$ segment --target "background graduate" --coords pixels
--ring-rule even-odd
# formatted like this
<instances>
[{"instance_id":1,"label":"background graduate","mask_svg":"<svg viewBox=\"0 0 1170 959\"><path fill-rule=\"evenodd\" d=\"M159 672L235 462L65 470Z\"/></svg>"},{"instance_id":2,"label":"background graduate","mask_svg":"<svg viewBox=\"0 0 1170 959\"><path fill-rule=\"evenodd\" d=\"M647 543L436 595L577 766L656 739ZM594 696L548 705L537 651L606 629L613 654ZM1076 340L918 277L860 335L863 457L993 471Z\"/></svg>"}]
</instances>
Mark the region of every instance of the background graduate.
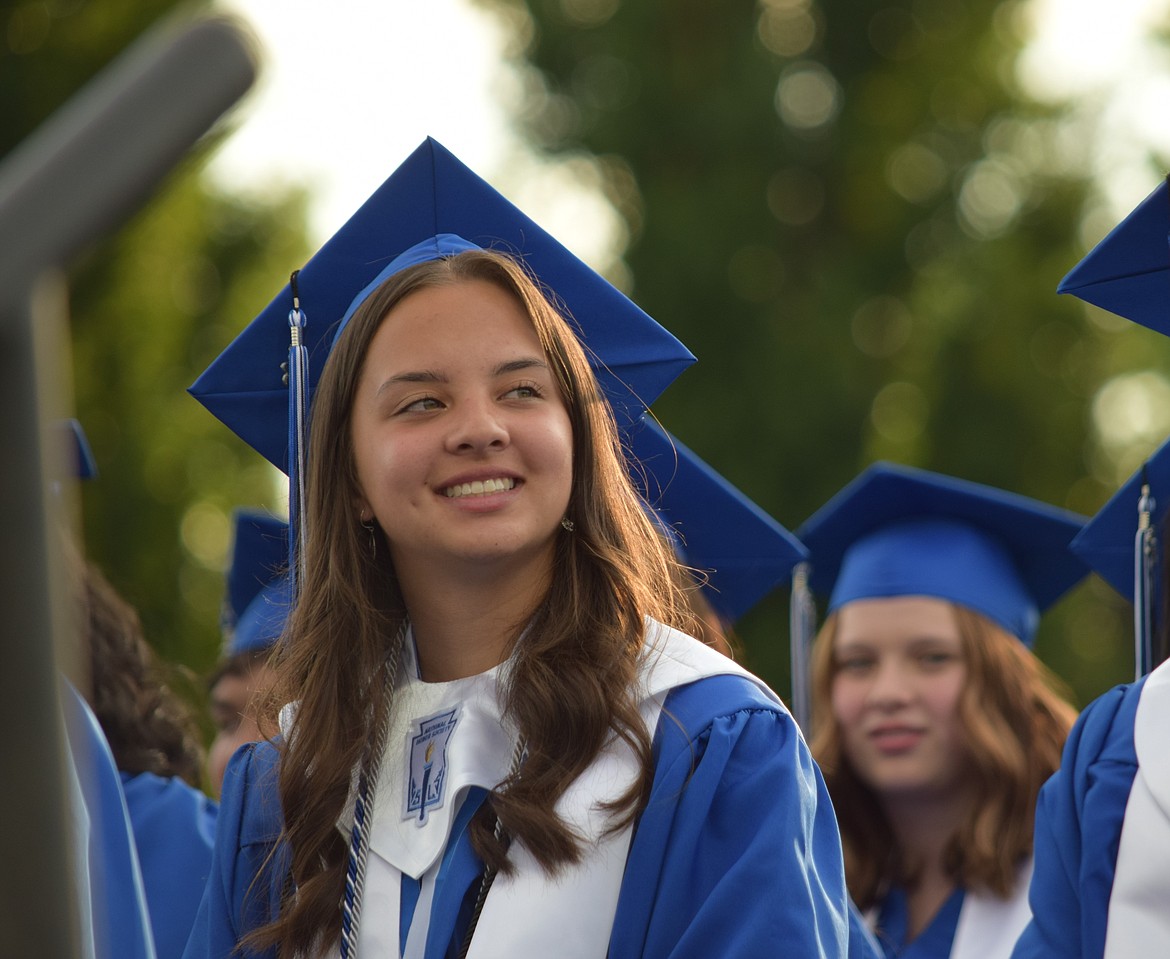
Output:
<instances>
[{"instance_id":1,"label":"background graduate","mask_svg":"<svg viewBox=\"0 0 1170 959\"><path fill-rule=\"evenodd\" d=\"M223 655L208 680L209 706L215 734L207 753L208 774L212 791L219 796L228 761L240 746L266 738L276 729L276 716L263 718L259 711L268 704L268 694L275 675L268 664L271 650L283 632L291 606L291 583L288 576L288 523L261 511L238 510L234 518L235 531L232 562L228 572L222 626L225 639Z\"/></svg>"},{"instance_id":2,"label":"background graduate","mask_svg":"<svg viewBox=\"0 0 1170 959\"><path fill-rule=\"evenodd\" d=\"M1087 572L1067 548L1083 519L1029 499L925 471L878 463L856 478L797 532L811 552L811 587L829 598L828 615L812 653L813 753L824 772L841 827L850 892L871 921L886 956L1006 958L1026 919L1035 794L1059 761L1060 749L1076 712L1055 690L1047 671L1029 650L1041 611Z\"/></svg>"},{"instance_id":3,"label":"background graduate","mask_svg":"<svg viewBox=\"0 0 1170 959\"><path fill-rule=\"evenodd\" d=\"M1015 959L1058 957L1129 959L1166 954L1170 947L1170 752L1165 745L1170 723L1170 667L1163 661L1167 646L1166 518L1170 510L1170 444L1163 445L1120 489L1074 541L1073 548L1112 586L1135 603L1135 683L1114 688L1087 706L1069 737L1059 769L1042 790L1036 816L1036 865L1030 892L1034 918L1016 945ZM1170 336L1166 237L1170 226L1170 192L1163 182L1063 280L1060 289Z\"/></svg>"},{"instance_id":4,"label":"background graduate","mask_svg":"<svg viewBox=\"0 0 1170 959\"><path fill-rule=\"evenodd\" d=\"M847 950L846 899L837 830L822 782L792 718L762 682L676 627L688 625L677 565L625 474L614 415L633 421L674 374L630 360L648 338L673 352L672 339L431 140L426 142L300 273L298 304L318 327L329 355L313 396L303 518L295 507L298 595L277 665L283 738L240 751L226 773L215 870L187 956L227 956L240 942L281 955L517 956L761 956L782 947L800 956L840 956ZM293 299L288 289L249 329L283 327ZM284 427L275 423L252 434L283 465ZM196 386L202 393L234 361L247 330ZM576 333L548 298L554 295L579 325Z\"/></svg>"},{"instance_id":5,"label":"background graduate","mask_svg":"<svg viewBox=\"0 0 1170 959\"><path fill-rule=\"evenodd\" d=\"M72 890L78 945L83 959L157 959L137 848L120 776L104 732L92 708L75 685L62 674L58 690L64 734L71 856L73 865ZM69 483L94 476L97 470L85 434L77 420L59 422L52 437L57 445L50 488L55 497L64 497ZM64 553L82 662L88 664L87 566L79 555L73 533L62 526ZM89 686L88 677L82 677L82 686ZM10 864L17 871L20 864Z\"/></svg>"},{"instance_id":6,"label":"background graduate","mask_svg":"<svg viewBox=\"0 0 1170 959\"><path fill-rule=\"evenodd\" d=\"M203 755L191 710L165 682L162 668L144 636L138 614L91 563L84 566L80 607L91 667L90 702L106 738L116 764L134 837L158 959L179 959L187 942L203 888L209 876L218 806L202 792Z\"/></svg>"}]
</instances>

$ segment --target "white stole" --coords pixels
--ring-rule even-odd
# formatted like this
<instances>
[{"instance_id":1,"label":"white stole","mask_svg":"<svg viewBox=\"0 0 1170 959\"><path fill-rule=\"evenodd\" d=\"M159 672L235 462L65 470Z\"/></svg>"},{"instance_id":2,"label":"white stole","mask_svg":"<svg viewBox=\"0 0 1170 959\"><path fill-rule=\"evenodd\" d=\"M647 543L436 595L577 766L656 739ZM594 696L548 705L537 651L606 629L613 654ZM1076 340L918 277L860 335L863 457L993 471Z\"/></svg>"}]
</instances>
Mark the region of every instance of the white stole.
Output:
<instances>
[{"instance_id":1,"label":"white stole","mask_svg":"<svg viewBox=\"0 0 1170 959\"><path fill-rule=\"evenodd\" d=\"M1126 806L1112 890L1109 902L1104 959L1142 959L1170 954L1170 752L1165 741L1170 727L1170 662L1153 671L1144 683L1135 718L1134 739L1138 768Z\"/></svg>"},{"instance_id":2,"label":"white stole","mask_svg":"<svg viewBox=\"0 0 1170 959\"><path fill-rule=\"evenodd\" d=\"M461 802L471 786L495 787L509 772L516 734L502 724L496 692L497 672L506 666L454 683L424 684L408 676L400 686L375 800L357 951L359 957L399 957L401 884L403 873L422 881L407 940L404 959L421 959L425 950L437 873ZM515 870L512 876L497 876L482 909L467 959L514 959L518 956L556 956L560 959L597 959L607 952L632 833L631 827L603 836L609 818L600 805L624 794L639 773L636 757L623 740L615 739L603 749L589 769L570 785L557 804L557 812L586 843L582 862L550 878L519 841L509 851ZM638 690L641 715L651 733L656 727L664 699L672 689L713 675L730 674L750 679L778 705L781 701L763 682L726 657L680 632L648 619ZM418 720L455 708L461 711L446 756L446 794L441 805L427 810L425 826L403 813L411 740L419 734ZM352 818L352 805L340 827L348 835ZM449 937L451 929L440 929L437 934Z\"/></svg>"},{"instance_id":3,"label":"white stole","mask_svg":"<svg viewBox=\"0 0 1170 959\"><path fill-rule=\"evenodd\" d=\"M1009 959L1017 939L1032 918L1028 899L1033 863L1031 857L1018 870L1012 895L1006 900L987 892L966 891L950 954L950 959Z\"/></svg>"}]
</instances>

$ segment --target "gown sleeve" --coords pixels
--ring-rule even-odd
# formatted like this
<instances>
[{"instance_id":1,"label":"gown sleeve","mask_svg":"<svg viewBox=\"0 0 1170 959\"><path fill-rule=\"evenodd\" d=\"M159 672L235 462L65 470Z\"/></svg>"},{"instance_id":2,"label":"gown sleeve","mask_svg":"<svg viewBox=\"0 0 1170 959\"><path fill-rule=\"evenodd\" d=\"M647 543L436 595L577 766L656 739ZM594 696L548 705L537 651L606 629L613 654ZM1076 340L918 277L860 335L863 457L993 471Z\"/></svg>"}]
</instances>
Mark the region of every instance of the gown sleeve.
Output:
<instances>
[{"instance_id":1,"label":"gown sleeve","mask_svg":"<svg viewBox=\"0 0 1170 959\"><path fill-rule=\"evenodd\" d=\"M122 772L121 779L141 868L155 944L157 959L179 959L185 946L210 868L218 806L202 793L177 777L161 777L145 772L134 775Z\"/></svg>"},{"instance_id":2,"label":"gown sleeve","mask_svg":"<svg viewBox=\"0 0 1170 959\"><path fill-rule=\"evenodd\" d=\"M1125 810L1137 767L1133 733L1142 682L1115 688L1091 703L1081 715L1065 743L1061 766L1041 789L1035 817L1034 872L1028 895L1033 916L1012 953L1013 959L1098 959L1103 955L1109 903Z\"/></svg>"},{"instance_id":3,"label":"gown sleeve","mask_svg":"<svg viewBox=\"0 0 1170 959\"><path fill-rule=\"evenodd\" d=\"M656 769L651 797L636 826L611 939L610 959L698 959L772 956L843 957L849 953L849 911L839 834L824 782L791 715L746 680L732 675L702 679L669 694L654 739Z\"/></svg>"},{"instance_id":4,"label":"gown sleeve","mask_svg":"<svg viewBox=\"0 0 1170 959\"><path fill-rule=\"evenodd\" d=\"M209 877L183 959L228 959L239 955L273 957L274 950L263 953L237 952L240 938L275 918L281 894L282 878L287 872L287 858L278 844L282 823L277 785L279 765L277 749L267 742L242 746L231 759L225 774Z\"/></svg>"},{"instance_id":5,"label":"gown sleeve","mask_svg":"<svg viewBox=\"0 0 1170 959\"><path fill-rule=\"evenodd\" d=\"M156 955L140 867L120 779L107 740L93 711L70 682L61 680L61 702L75 789L73 797L79 808L74 810L74 822L88 824L73 837L79 872L77 884L82 954L100 959L155 959ZM7 868L18 868L17 864L6 863Z\"/></svg>"}]
</instances>

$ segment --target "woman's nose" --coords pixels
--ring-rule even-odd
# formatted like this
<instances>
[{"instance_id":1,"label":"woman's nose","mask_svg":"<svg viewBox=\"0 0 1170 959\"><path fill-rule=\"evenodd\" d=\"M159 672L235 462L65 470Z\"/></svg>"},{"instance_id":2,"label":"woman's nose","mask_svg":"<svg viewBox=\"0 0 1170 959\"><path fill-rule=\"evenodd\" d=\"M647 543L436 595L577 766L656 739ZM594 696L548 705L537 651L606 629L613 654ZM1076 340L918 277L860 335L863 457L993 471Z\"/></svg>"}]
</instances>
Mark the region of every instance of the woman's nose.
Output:
<instances>
[{"instance_id":1,"label":"woman's nose","mask_svg":"<svg viewBox=\"0 0 1170 959\"><path fill-rule=\"evenodd\" d=\"M870 704L880 707L890 707L903 705L910 700L912 693L906 671L893 661L885 661L879 664L868 692L867 698Z\"/></svg>"},{"instance_id":2,"label":"woman's nose","mask_svg":"<svg viewBox=\"0 0 1170 959\"><path fill-rule=\"evenodd\" d=\"M506 447L509 441L509 433L499 411L487 400L466 400L459 404L451 421L452 426L447 439L448 449L453 452L475 452Z\"/></svg>"}]
</instances>

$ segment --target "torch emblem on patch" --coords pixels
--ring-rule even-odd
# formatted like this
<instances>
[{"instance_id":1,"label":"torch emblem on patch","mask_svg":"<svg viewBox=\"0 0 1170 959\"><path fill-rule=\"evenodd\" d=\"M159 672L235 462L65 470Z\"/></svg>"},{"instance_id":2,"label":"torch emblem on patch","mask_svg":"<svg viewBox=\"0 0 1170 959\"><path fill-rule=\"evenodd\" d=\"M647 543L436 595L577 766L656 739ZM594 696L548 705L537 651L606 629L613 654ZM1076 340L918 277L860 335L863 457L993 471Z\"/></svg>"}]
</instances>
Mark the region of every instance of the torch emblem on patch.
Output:
<instances>
[{"instance_id":1,"label":"torch emblem on patch","mask_svg":"<svg viewBox=\"0 0 1170 959\"><path fill-rule=\"evenodd\" d=\"M418 720L413 725L418 731L409 737L409 772L403 818L414 819L420 827L426 824L428 811L443 806L447 777L447 746L459 719L459 707Z\"/></svg>"}]
</instances>

